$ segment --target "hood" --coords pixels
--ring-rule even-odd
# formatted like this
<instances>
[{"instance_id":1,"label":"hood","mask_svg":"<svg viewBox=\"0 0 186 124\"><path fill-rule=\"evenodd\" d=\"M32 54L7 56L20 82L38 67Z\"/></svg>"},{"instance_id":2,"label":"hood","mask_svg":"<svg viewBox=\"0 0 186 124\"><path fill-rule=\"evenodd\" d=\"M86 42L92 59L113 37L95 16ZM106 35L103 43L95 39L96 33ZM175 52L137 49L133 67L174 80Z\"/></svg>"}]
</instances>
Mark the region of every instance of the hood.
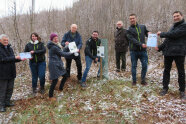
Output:
<instances>
[{"instance_id":1,"label":"hood","mask_svg":"<svg viewBox=\"0 0 186 124\"><path fill-rule=\"evenodd\" d=\"M52 46L56 45L51 41L48 41L47 47L49 50Z\"/></svg>"},{"instance_id":2,"label":"hood","mask_svg":"<svg viewBox=\"0 0 186 124\"><path fill-rule=\"evenodd\" d=\"M47 45L48 50L49 49L54 46L59 47L61 49L62 49L62 45L61 47L60 43L56 44L51 41L49 41Z\"/></svg>"}]
</instances>

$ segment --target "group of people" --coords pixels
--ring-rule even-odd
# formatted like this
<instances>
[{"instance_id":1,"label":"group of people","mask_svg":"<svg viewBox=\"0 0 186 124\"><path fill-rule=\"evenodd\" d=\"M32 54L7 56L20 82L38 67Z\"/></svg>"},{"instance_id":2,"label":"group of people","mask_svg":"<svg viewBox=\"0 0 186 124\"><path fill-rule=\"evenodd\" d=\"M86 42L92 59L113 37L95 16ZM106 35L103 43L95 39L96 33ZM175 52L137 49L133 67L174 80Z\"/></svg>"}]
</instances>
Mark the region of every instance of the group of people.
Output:
<instances>
[{"instance_id":1,"label":"group of people","mask_svg":"<svg viewBox=\"0 0 186 124\"><path fill-rule=\"evenodd\" d=\"M91 36L86 42L85 50L84 51L85 55L86 67L82 75L82 67L80 51L82 47L82 39L80 34L77 30L77 24L72 24L69 31L65 33L60 44L59 40L58 35L54 33L51 33L49 43L48 41L47 46L49 53L49 62L48 66L49 70L49 77L52 82L49 91L49 99L55 102L56 98L53 96L55 87L58 81L61 76L63 77L58 90L62 91L66 80L70 77L70 73L72 60L75 60L77 68L77 77L78 81L82 87L87 87L86 83L86 79L89 71L91 67L92 62L99 62L99 56L97 56L97 47L101 45L101 41L99 38L99 31L93 31ZM131 66L132 78L132 85L136 85L137 81L136 76L136 71L138 59L140 59L142 65L141 78L141 84L146 86L146 76L148 64L147 46L145 40L151 32L147 30L146 26L137 23L137 18L136 14L131 14L129 18L131 26L126 30L123 26L123 21L118 21L116 25L116 30L114 34L115 47L116 59L116 71L118 72L126 70L126 54L129 46L130 52L131 60L132 68ZM184 66L186 51L186 24L183 15L180 11L174 11L173 16L174 24L168 32L157 32L157 35L165 39L163 43L155 48L158 51L163 51L164 59L164 65L165 67L163 77L163 88L160 94L162 96L168 93L168 87L170 79L170 73L172 62L175 61L177 66L178 74L178 81L180 89L180 98L185 100L185 71ZM14 63L27 60L19 56L15 56L13 50L10 45L8 36L3 33L0 37L0 103L0 112L5 112L7 107L15 106L10 100L13 92L14 82L16 75L16 67ZM45 82L46 60L45 55L46 51L46 47L37 33L32 33L30 37L30 41L26 44L24 52L30 52L33 57L29 60L29 64L32 76L32 91L34 96L37 92L37 86L38 78L40 81L40 87L39 92L44 95L45 89ZM70 42L75 42L78 50L74 53L71 53L68 46ZM66 69L61 58L61 57L65 57L66 61ZM100 68L99 68L97 76L100 77ZM122 60L122 64L120 68L120 58Z\"/></svg>"}]
</instances>

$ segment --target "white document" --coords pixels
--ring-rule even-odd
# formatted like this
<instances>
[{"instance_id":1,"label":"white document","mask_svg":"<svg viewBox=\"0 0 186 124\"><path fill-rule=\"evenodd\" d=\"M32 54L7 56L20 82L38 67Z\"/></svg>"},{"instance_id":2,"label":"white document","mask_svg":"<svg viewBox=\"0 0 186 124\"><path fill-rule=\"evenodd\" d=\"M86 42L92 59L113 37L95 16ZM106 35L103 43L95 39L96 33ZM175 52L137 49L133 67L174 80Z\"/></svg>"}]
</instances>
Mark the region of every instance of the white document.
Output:
<instances>
[{"instance_id":1,"label":"white document","mask_svg":"<svg viewBox=\"0 0 186 124\"><path fill-rule=\"evenodd\" d=\"M76 53L78 50L75 42L70 42L68 46L71 53Z\"/></svg>"},{"instance_id":2,"label":"white document","mask_svg":"<svg viewBox=\"0 0 186 124\"><path fill-rule=\"evenodd\" d=\"M104 46L97 46L97 56L102 57L104 57Z\"/></svg>"},{"instance_id":3,"label":"white document","mask_svg":"<svg viewBox=\"0 0 186 124\"><path fill-rule=\"evenodd\" d=\"M149 34L148 36L147 43L147 47L157 47L157 34Z\"/></svg>"},{"instance_id":4,"label":"white document","mask_svg":"<svg viewBox=\"0 0 186 124\"><path fill-rule=\"evenodd\" d=\"M21 60L22 59L28 59L32 58L32 56L30 52L23 52L25 53L20 53Z\"/></svg>"}]
</instances>

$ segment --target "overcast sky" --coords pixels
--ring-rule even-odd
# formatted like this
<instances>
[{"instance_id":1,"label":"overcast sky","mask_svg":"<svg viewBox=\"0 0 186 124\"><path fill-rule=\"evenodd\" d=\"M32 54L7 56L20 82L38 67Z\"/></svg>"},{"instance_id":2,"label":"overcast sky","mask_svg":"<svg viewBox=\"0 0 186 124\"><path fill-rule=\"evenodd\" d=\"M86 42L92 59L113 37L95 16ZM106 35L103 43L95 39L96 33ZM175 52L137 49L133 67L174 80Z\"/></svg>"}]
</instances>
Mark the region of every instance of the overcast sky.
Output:
<instances>
[{"instance_id":1,"label":"overcast sky","mask_svg":"<svg viewBox=\"0 0 186 124\"><path fill-rule=\"evenodd\" d=\"M61 9L62 10L66 7L71 7L73 3L74 2L79 0L35 0L35 11L38 12L42 10L45 10L51 8ZM13 7L13 3L15 0L0 0L0 17L3 17L8 15L9 13L10 15L11 7ZM30 7L31 9L31 6L32 0L16 0L17 7L17 12L20 14L29 12L28 11Z\"/></svg>"}]
</instances>

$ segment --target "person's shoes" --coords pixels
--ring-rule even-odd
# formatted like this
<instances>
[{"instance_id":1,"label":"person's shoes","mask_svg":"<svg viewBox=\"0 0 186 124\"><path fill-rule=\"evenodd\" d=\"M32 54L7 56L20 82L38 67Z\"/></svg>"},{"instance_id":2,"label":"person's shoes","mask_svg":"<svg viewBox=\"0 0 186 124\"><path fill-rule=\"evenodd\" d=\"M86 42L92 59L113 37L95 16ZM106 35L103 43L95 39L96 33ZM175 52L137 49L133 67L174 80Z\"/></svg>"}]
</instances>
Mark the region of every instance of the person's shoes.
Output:
<instances>
[{"instance_id":1,"label":"person's shoes","mask_svg":"<svg viewBox=\"0 0 186 124\"><path fill-rule=\"evenodd\" d=\"M147 83L144 79L142 82L141 80L141 85L147 85Z\"/></svg>"},{"instance_id":2,"label":"person's shoes","mask_svg":"<svg viewBox=\"0 0 186 124\"><path fill-rule=\"evenodd\" d=\"M78 80L78 84L81 84L81 80Z\"/></svg>"},{"instance_id":3,"label":"person's shoes","mask_svg":"<svg viewBox=\"0 0 186 124\"><path fill-rule=\"evenodd\" d=\"M37 93L36 88L33 88L32 95L35 96L36 96Z\"/></svg>"},{"instance_id":4,"label":"person's shoes","mask_svg":"<svg viewBox=\"0 0 186 124\"><path fill-rule=\"evenodd\" d=\"M120 72L120 69L116 69L116 72Z\"/></svg>"},{"instance_id":5,"label":"person's shoes","mask_svg":"<svg viewBox=\"0 0 186 124\"><path fill-rule=\"evenodd\" d=\"M168 91L169 90L164 89L160 91L159 95L162 96L166 95Z\"/></svg>"},{"instance_id":6,"label":"person's shoes","mask_svg":"<svg viewBox=\"0 0 186 124\"><path fill-rule=\"evenodd\" d=\"M87 86L85 82L81 82L81 87L87 87Z\"/></svg>"},{"instance_id":7,"label":"person's shoes","mask_svg":"<svg viewBox=\"0 0 186 124\"><path fill-rule=\"evenodd\" d=\"M132 86L135 86L137 83L136 82L132 82Z\"/></svg>"},{"instance_id":8,"label":"person's shoes","mask_svg":"<svg viewBox=\"0 0 186 124\"><path fill-rule=\"evenodd\" d=\"M41 89L40 87L39 93L44 94L45 93L45 89L42 87Z\"/></svg>"},{"instance_id":9,"label":"person's shoes","mask_svg":"<svg viewBox=\"0 0 186 124\"><path fill-rule=\"evenodd\" d=\"M125 69L121 69L122 72L125 72L127 70Z\"/></svg>"},{"instance_id":10,"label":"person's shoes","mask_svg":"<svg viewBox=\"0 0 186 124\"><path fill-rule=\"evenodd\" d=\"M180 92L180 98L186 100L185 92Z\"/></svg>"},{"instance_id":11,"label":"person's shoes","mask_svg":"<svg viewBox=\"0 0 186 124\"><path fill-rule=\"evenodd\" d=\"M15 106L15 104L10 102L9 102L5 104L5 107L11 107Z\"/></svg>"},{"instance_id":12,"label":"person's shoes","mask_svg":"<svg viewBox=\"0 0 186 124\"><path fill-rule=\"evenodd\" d=\"M54 102L57 100L55 97L51 97L50 96L49 101Z\"/></svg>"},{"instance_id":13,"label":"person's shoes","mask_svg":"<svg viewBox=\"0 0 186 124\"><path fill-rule=\"evenodd\" d=\"M0 106L0 112L6 112L6 108L4 106Z\"/></svg>"}]
</instances>

